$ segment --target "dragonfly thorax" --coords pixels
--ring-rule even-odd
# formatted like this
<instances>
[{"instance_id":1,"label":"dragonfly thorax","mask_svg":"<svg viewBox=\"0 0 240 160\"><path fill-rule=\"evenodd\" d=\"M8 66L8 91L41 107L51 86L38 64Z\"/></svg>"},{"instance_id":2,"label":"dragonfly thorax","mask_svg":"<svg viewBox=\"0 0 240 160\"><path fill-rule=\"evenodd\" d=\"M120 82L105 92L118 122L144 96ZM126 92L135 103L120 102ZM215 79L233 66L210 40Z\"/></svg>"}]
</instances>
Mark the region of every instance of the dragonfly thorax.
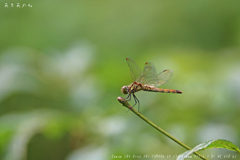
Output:
<instances>
[{"instance_id":1,"label":"dragonfly thorax","mask_svg":"<svg viewBox=\"0 0 240 160\"><path fill-rule=\"evenodd\" d=\"M137 82L134 82L128 86L123 86L121 90L121 91L123 94L134 93L142 89L142 85L141 84Z\"/></svg>"}]
</instances>

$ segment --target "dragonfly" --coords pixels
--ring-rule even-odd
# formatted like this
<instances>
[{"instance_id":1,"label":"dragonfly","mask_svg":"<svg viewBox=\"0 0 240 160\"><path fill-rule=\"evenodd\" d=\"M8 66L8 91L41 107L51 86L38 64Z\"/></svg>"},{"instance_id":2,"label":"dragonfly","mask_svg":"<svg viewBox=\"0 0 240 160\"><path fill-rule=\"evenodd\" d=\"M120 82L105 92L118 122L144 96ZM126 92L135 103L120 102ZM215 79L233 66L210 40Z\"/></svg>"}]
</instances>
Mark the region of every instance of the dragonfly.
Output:
<instances>
[{"instance_id":1,"label":"dragonfly","mask_svg":"<svg viewBox=\"0 0 240 160\"><path fill-rule=\"evenodd\" d=\"M138 113L140 109L140 103L136 96L135 95L136 92L143 90L143 91L158 92L171 93L175 93L182 94L182 92L178 90L172 89L168 89L156 88L168 82L171 77L172 77L173 71L169 69L166 69L161 72L157 74L154 64L151 62L146 62L143 71L142 71L138 65L132 58L128 57L126 60L130 70L131 76L134 82L127 86L123 86L120 91L124 94L128 94L126 98L123 98L127 101L131 101L131 96L133 96L135 103L130 109L133 108L138 102Z\"/></svg>"}]
</instances>

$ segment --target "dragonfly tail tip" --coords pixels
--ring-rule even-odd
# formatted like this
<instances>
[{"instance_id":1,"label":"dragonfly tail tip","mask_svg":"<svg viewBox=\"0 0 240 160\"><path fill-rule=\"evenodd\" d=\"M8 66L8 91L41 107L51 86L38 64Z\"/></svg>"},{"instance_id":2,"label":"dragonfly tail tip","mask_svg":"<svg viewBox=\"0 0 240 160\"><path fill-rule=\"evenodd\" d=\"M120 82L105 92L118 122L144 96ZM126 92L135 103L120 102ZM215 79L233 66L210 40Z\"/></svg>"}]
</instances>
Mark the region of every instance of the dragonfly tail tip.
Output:
<instances>
[{"instance_id":1,"label":"dragonfly tail tip","mask_svg":"<svg viewBox=\"0 0 240 160\"><path fill-rule=\"evenodd\" d=\"M176 90L177 93L182 94L182 91Z\"/></svg>"}]
</instances>

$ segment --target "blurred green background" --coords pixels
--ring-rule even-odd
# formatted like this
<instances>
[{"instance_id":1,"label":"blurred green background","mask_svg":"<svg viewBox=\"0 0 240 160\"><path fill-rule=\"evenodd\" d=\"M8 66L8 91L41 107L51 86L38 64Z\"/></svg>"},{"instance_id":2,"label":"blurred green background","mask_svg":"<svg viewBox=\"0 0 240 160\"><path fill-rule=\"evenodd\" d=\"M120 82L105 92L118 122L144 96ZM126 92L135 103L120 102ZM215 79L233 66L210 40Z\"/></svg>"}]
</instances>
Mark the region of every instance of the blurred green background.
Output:
<instances>
[{"instance_id":1,"label":"blurred green background","mask_svg":"<svg viewBox=\"0 0 240 160\"><path fill-rule=\"evenodd\" d=\"M183 94L172 94L141 92L136 94L141 104L141 113L162 128L184 143L192 147L207 140L220 138L229 140L240 147L240 97L240 1L210 0L193 1L189 0L177 1L137 0L107 1L55 1L51 0L33 1L1 1L0 18L0 159L7 160L98 160L123 159L125 155L138 156L150 155L149 159L155 159L151 155L175 156L167 159L176 159L175 155L183 153L184 149L161 134L130 112L117 101L118 96L126 97L120 92L121 86L133 83L130 74L125 58L132 57L143 70L144 62L150 61L154 63L158 72L167 69L172 69L174 73L170 81L161 87L181 90ZM205 155L237 155L233 152L221 149L200 152ZM11 3L29 4L33 6L21 8L10 7ZM8 2L9 8L3 6Z\"/></svg>"}]
</instances>

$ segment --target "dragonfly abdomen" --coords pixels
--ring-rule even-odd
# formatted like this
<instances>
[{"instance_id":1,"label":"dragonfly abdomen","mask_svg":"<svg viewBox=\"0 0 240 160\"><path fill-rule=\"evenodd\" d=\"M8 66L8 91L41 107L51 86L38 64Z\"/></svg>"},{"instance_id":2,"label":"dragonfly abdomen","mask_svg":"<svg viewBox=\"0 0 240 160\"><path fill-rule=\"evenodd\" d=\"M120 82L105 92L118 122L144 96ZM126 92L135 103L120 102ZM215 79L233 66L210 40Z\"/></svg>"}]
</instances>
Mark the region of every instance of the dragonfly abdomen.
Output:
<instances>
[{"instance_id":1,"label":"dragonfly abdomen","mask_svg":"<svg viewBox=\"0 0 240 160\"><path fill-rule=\"evenodd\" d=\"M172 93L177 93L181 94L182 92L178 90L170 89L165 89L159 88L151 87L147 85L144 85L142 88L142 90L146 91L157 92Z\"/></svg>"}]
</instances>

